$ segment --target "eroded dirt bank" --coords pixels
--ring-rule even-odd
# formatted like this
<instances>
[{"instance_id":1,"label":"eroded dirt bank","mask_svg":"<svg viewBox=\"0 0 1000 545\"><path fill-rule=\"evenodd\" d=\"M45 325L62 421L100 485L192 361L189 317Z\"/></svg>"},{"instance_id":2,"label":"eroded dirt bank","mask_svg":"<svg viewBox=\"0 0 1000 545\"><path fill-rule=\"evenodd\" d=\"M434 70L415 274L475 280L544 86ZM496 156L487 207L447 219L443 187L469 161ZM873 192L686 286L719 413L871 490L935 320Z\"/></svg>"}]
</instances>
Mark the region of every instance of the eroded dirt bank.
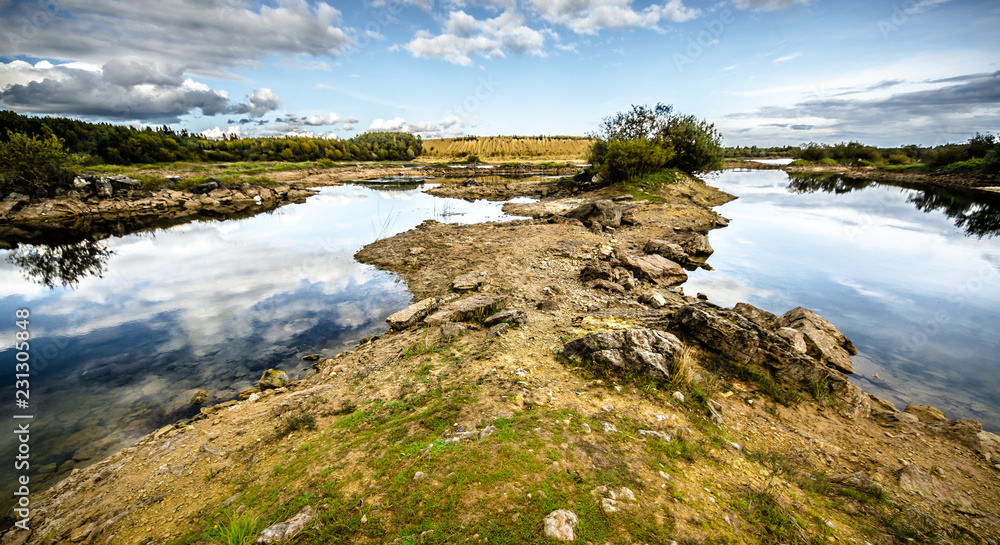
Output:
<instances>
[{"instance_id":1,"label":"eroded dirt bank","mask_svg":"<svg viewBox=\"0 0 1000 545\"><path fill-rule=\"evenodd\" d=\"M778 318L748 307L722 309L676 290L686 267L701 266L712 250L700 233L728 223L710 208L732 198L692 179L656 191L657 203L620 200L612 189L508 208L538 218L499 224L454 225L432 222L362 249L358 259L399 274L420 303L393 318L394 329L334 358L316 362L317 373L304 380L203 410L201 417L161 429L109 459L80 471L33 499L30 533L8 532L4 543L216 543L231 521L252 521L256 533L280 521L303 520L281 543L546 543L568 538L581 543L994 543L1000 538L1000 453L996 437L969 421L950 421L930 408L912 407L903 413L852 387L841 373L852 345L834 328L800 310Z\"/></svg>"}]
</instances>

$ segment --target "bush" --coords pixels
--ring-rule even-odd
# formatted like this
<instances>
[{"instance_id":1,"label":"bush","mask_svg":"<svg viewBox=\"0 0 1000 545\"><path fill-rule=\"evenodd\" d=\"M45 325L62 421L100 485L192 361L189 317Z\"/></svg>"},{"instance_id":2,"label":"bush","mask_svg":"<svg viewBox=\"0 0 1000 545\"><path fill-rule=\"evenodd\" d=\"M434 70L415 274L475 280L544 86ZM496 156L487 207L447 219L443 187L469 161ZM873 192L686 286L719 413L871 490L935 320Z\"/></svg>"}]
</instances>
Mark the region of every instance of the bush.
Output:
<instances>
[{"instance_id":1,"label":"bush","mask_svg":"<svg viewBox=\"0 0 1000 545\"><path fill-rule=\"evenodd\" d=\"M31 136L21 133L15 133L8 130L6 142L0 142L0 196L15 191L32 195L39 187L49 190L57 188L68 175L64 170L68 157L61 140L50 133L45 137Z\"/></svg>"},{"instance_id":2,"label":"bush","mask_svg":"<svg viewBox=\"0 0 1000 545\"><path fill-rule=\"evenodd\" d=\"M673 151L666 149L656 142L645 138L631 140L615 139L607 142L601 141L592 147L591 163L604 174L608 183L616 183L627 181L662 168L673 155ZM595 149L600 151L598 156L593 155Z\"/></svg>"},{"instance_id":3,"label":"bush","mask_svg":"<svg viewBox=\"0 0 1000 545\"><path fill-rule=\"evenodd\" d=\"M810 143L802 146L796 157L806 161L820 161L828 157L826 146L816 143Z\"/></svg>"},{"instance_id":4,"label":"bush","mask_svg":"<svg viewBox=\"0 0 1000 545\"><path fill-rule=\"evenodd\" d=\"M910 157L903 153L894 153L889 155L887 159L887 163L893 165L905 165L910 163Z\"/></svg>"},{"instance_id":5,"label":"bush","mask_svg":"<svg viewBox=\"0 0 1000 545\"><path fill-rule=\"evenodd\" d=\"M667 166L687 172L704 172L722 169L724 156L721 134L715 129L714 125L703 120L698 120L693 116L672 117L668 122L665 137L675 152L673 160L667 160Z\"/></svg>"}]
</instances>

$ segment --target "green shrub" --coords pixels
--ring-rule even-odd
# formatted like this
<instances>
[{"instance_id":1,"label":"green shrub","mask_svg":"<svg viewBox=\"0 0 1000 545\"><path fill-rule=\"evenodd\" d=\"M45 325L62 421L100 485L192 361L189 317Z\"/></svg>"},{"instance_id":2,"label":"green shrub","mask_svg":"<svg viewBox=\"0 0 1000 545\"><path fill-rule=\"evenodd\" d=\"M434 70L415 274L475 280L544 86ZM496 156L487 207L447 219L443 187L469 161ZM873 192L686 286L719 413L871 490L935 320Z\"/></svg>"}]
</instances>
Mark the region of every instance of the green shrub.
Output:
<instances>
[{"instance_id":1,"label":"green shrub","mask_svg":"<svg viewBox=\"0 0 1000 545\"><path fill-rule=\"evenodd\" d=\"M30 194L38 187L50 190L62 185L69 174L63 170L69 158L60 139L50 133L46 137L31 136L21 133L15 133L7 130L7 142L0 142L0 196L15 191Z\"/></svg>"}]
</instances>

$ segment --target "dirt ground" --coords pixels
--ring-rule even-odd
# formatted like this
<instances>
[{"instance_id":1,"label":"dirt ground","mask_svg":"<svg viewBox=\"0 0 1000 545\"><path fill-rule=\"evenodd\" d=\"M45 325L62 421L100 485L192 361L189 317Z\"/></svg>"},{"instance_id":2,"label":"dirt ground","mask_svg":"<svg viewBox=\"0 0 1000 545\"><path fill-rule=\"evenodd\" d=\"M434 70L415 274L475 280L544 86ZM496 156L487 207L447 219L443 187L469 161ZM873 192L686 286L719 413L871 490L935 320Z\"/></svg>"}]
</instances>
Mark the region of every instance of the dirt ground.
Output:
<instances>
[{"instance_id":1,"label":"dirt ground","mask_svg":"<svg viewBox=\"0 0 1000 545\"><path fill-rule=\"evenodd\" d=\"M693 381L660 382L570 363L558 354L565 343L591 332L643 327L666 329L676 308L698 300L690 294L645 282L625 293L594 288L580 278L581 268L611 251L640 255L648 239L672 239L679 233L720 228L728 222L711 208L734 198L692 178L654 191L654 201L620 200L634 224L600 232L552 216L589 201L621 197L614 189L556 197L509 210L537 219L470 225L431 222L362 249L357 258L397 274L418 300L468 297L451 289L457 276L480 272L474 294L495 298L499 306L524 311L527 322L493 336L475 319L464 321L461 332L447 336L440 325L393 330L315 366L317 373L286 387L255 394L245 401L204 409L202 417L162 429L105 461L81 470L32 500L31 532L9 531L2 543L225 543L226 522L252 516L257 531L311 506L316 519L285 543L551 543L541 520L556 507L579 514L575 543L997 543L1000 538L1000 463L984 445L947 431L944 423L883 407L869 416L845 418L826 400L806 394L786 406L768 397L753 380L702 367L701 348L690 352ZM658 292L668 304L657 310L637 301L638 293ZM704 411L707 398L717 404L722 423L712 421ZM323 183L322 175L308 174L305 183Z\"/></svg>"}]
</instances>

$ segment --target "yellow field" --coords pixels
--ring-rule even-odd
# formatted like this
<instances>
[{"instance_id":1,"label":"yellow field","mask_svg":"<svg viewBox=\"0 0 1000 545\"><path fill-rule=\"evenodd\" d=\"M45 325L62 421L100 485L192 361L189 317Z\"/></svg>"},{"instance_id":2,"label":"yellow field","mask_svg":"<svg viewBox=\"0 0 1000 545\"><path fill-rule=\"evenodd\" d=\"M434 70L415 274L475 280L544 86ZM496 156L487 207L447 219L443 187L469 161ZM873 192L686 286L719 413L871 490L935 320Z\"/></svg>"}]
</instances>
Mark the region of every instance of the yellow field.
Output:
<instances>
[{"instance_id":1,"label":"yellow field","mask_svg":"<svg viewBox=\"0 0 1000 545\"><path fill-rule=\"evenodd\" d=\"M548 137L499 136L487 137L473 137L433 139L423 141L423 153L419 159L426 162L449 161L475 156L482 161L495 163L510 162L580 162L586 159L587 151L593 140L587 137L558 136Z\"/></svg>"}]
</instances>

